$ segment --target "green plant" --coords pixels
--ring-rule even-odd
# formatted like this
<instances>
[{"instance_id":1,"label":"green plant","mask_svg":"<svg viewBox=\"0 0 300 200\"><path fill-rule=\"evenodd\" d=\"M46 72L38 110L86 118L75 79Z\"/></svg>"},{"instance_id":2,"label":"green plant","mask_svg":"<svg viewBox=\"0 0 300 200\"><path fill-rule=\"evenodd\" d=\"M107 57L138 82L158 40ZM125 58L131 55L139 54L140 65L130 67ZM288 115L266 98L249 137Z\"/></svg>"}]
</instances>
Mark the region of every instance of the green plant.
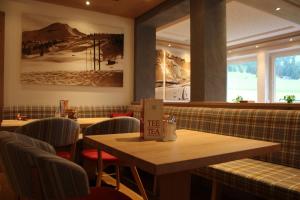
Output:
<instances>
[{"instance_id":1,"label":"green plant","mask_svg":"<svg viewBox=\"0 0 300 200\"><path fill-rule=\"evenodd\" d=\"M236 103L240 103L240 101L243 101L243 97L241 96L237 96L236 98L232 100L232 101Z\"/></svg>"},{"instance_id":2,"label":"green plant","mask_svg":"<svg viewBox=\"0 0 300 200\"><path fill-rule=\"evenodd\" d=\"M293 103L295 100L295 95L286 95L285 94L284 99L287 103Z\"/></svg>"}]
</instances>

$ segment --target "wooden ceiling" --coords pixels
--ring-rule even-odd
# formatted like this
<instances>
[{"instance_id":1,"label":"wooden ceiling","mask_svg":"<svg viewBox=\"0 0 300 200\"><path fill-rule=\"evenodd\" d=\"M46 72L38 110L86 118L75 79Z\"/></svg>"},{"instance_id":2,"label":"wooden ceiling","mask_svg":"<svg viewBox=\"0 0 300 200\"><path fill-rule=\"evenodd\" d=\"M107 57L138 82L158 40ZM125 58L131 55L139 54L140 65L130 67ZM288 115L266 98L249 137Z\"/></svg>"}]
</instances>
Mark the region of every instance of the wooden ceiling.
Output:
<instances>
[{"instance_id":1,"label":"wooden ceiling","mask_svg":"<svg viewBox=\"0 0 300 200\"><path fill-rule=\"evenodd\" d=\"M155 7L161 3L165 1L166 0L89 0L91 5L87 6L85 4L86 0L37 0L40 1L55 4L71 7L84 9L105 13L115 15L132 18L135 18Z\"/></svg>"}]
</instances>

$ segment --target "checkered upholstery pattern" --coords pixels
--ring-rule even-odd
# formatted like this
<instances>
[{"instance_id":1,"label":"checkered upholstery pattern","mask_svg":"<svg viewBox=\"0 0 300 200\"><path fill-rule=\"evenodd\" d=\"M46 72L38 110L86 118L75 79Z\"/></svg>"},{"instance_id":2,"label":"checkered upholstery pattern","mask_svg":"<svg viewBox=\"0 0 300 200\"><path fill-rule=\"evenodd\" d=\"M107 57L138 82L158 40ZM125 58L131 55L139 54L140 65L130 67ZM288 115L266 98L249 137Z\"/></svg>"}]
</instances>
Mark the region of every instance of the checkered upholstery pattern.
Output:
<instances>
[{"instance_id":1,"label":"checkered upholstery pattern","mask_svg":"<svg viewBox=\"0 0 300 200\"><path fill-rule=\"evenodd\" d=\"M109 116L113 113L126 113L128 109L128 106L80 106L75 108L78 112L78 117L83 118L103 117L111 117Z\"/></svg>"},{"instance_id":2,"label":"checkered upholstery pattern","mask_svg":"<svg viewBox=\"0 0 300 200\"><path fill-rule=\"evenodd\" d=\"M197 174L217 181L225 184L231 187L235 187L242 190L261 196L267 199L290 200L300 200L300 169L293 168L267 162L251 159L242 159L238 160L214 165L200 169L195 172Z\"/></svg>"},{"instance_id":3,"label":"checkered upholstery pattern","mask_svg":"<svg viewBox=\"0 0 300 200\"><path fill-rule=\"evenodd\" d=\"M39 119L43 118L52 117L55 115L55 110L56 112L57 108L56 106L25 106L21 105L23 106L12 106L4 107L3 110L3 119L16 119L17 114L19 113L26 116L31 119Z\"/></svg>"},{"instance_id":4,"label":"checkered upholstery pattern","mask_svg":"<svg viewBox=\"0 0 300 200\"><path fill-rule=\"evenodd\" d=\"M291 167L300 168L300 111L267 110L253 110L231 109L215 109L211 116L210 132L226 135L268 141L281 143L281 150L261 158L258 159L265 161L285 165Z\"/></svg>"},{"instance_id":5,"label":"checkered upholstery pattern","mask_svg":"<svg viewBox=\"0 0 300 200\"><path fill-rule=\"evenodd\" d=\"M26 115L28 118L33 119L39 119L43 118L54 117L55 113L58 109L58 107L56 106L9 106L3 108L3 119L16 119L17 114L19 113L22 115ZM106 117L110 117L111 113L123 113L127 112L129 106L125 106L121 105L119 106L73 106L69 107L77 111L77 116L81 118Z\"/></svg>"},{"instance_id":6,"label":"checkered upholstery pattern","mask_svg":"<svg viewBox=\"0 0 300 200\"><path fill-rule=\"evenodd\" d=\"M188 107L164 107L164 113L175 116L177 120L177 129L187 129L207 132L232 136L282 143L281 151L265 156L257 158L268 162L285 165L291 167L300 168L300 111L294 110L270 110L248 109L236 109L214 108ZM131 106L129 107L134 113L134 117L139 118L140 106Z\"/></svg>"},{"instance_id":7,"label":"checkered upholstery pattern","mask_svg":"<svg viewBox=\"0 0 300 200\"><path fill-rule=\"evenodd\" d=\"M215 178L221 182L267 198L268 199L300 199L300 195L299 191L300 181L299 177L300 173L300 111L294 110L271 110L249 109L202 108L200 107L167 107L164 107L164 114L174 115L177 120L177 127L180 129L188 129L226 135L281 143L281 149L280 151L253 159L244 159L216 165L203 169L196 170L196 174L205 176L211 178ZM133 111L135 117L139 118L141 109L139 105L130 105L129 110Z\"/></svg>"}]
</instances>

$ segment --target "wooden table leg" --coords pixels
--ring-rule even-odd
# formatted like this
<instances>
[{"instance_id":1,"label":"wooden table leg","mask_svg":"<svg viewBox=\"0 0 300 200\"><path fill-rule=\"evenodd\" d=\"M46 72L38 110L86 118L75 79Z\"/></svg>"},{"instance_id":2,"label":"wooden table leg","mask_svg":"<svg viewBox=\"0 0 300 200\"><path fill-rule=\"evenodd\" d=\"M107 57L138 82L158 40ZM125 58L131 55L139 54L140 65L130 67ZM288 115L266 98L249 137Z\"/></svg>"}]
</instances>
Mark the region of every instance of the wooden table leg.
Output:
<instances>
[{"instance_id":1,"label":"wooden table leg","mask_svg":"<svg viewBox=\"0 0 300 200\"><path fill-rule=\"evenodd\" d=\"M138 186L140 193L144 200L148 200L148 198L142 183L137 170L136 166L130 165L130 168L136 182Z\"/></svg>"},{"instance_id":2,"label":"wooden table leg","mask_svg":"<svg viewBox=\"0 0 300 200\"><path fill-rule=\"evenodd\" d=\"M158 190L160 200L188 200L191 198L190 197L191 176L189 171L184 171L186 172L182 172L169 174L158 176L158 186L159 192Z\"/></svg>"},{"instance_id":3,"label":"wooden table leg","mask_svg":"<svg viewBox=\"0 0 300 200\"><path fill-rule=\"evenodd\" d=\"M103 163L101 150L101 146L99 144L98 147L98 161L97 168L98 172L97 177L96 186L100 186L99 187L101 186L101 182L103 171Z\"/></svg>"}]
</instances>

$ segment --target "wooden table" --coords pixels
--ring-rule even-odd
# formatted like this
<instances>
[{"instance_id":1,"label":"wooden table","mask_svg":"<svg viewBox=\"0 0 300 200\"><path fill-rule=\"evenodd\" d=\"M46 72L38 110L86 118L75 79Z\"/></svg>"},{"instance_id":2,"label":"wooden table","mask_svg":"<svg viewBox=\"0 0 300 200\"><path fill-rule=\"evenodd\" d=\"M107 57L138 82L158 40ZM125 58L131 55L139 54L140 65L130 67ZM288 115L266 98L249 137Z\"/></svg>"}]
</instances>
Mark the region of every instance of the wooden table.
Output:
<instances>
[{"instance_id":1,"label":"wooden table","mask_svg":"<svg viewBox=\"0 0 300 200\"><path fill-rule=\"evenodd\" d=\"M107 135L103 135L85 136L84 139L98 146L99 151L104 150L124 161L129 164L136 180L143 198L148 199L137 172L136 167L156 175L158 179L159 199L166 200L186 200L190 198L190 171L202 167L214 164L255 156L269 153L280 149L280 144L262 141L239 138L201 132L186 130L177 130L178 139L173 142L147 141L141 140L138 133L131 133ZM103 162L100 159L99 164Z\"/></svg>"},{"instance_id":2,"label":"wooden table","mask_svg":"<svg viewBox=\"0 0 300 200\"><path fill-rule=\"evenodd\" d=\"M16 128L24 125L37 119L30 119L25 121L21 120L3 120L1 124L1 130L12 130L16 129ZM84 128L88 126L96 123L99 122L109 119L110 118L78 118L77 121L80 125L81 128Z\"/></svg>"}]
</instances>

